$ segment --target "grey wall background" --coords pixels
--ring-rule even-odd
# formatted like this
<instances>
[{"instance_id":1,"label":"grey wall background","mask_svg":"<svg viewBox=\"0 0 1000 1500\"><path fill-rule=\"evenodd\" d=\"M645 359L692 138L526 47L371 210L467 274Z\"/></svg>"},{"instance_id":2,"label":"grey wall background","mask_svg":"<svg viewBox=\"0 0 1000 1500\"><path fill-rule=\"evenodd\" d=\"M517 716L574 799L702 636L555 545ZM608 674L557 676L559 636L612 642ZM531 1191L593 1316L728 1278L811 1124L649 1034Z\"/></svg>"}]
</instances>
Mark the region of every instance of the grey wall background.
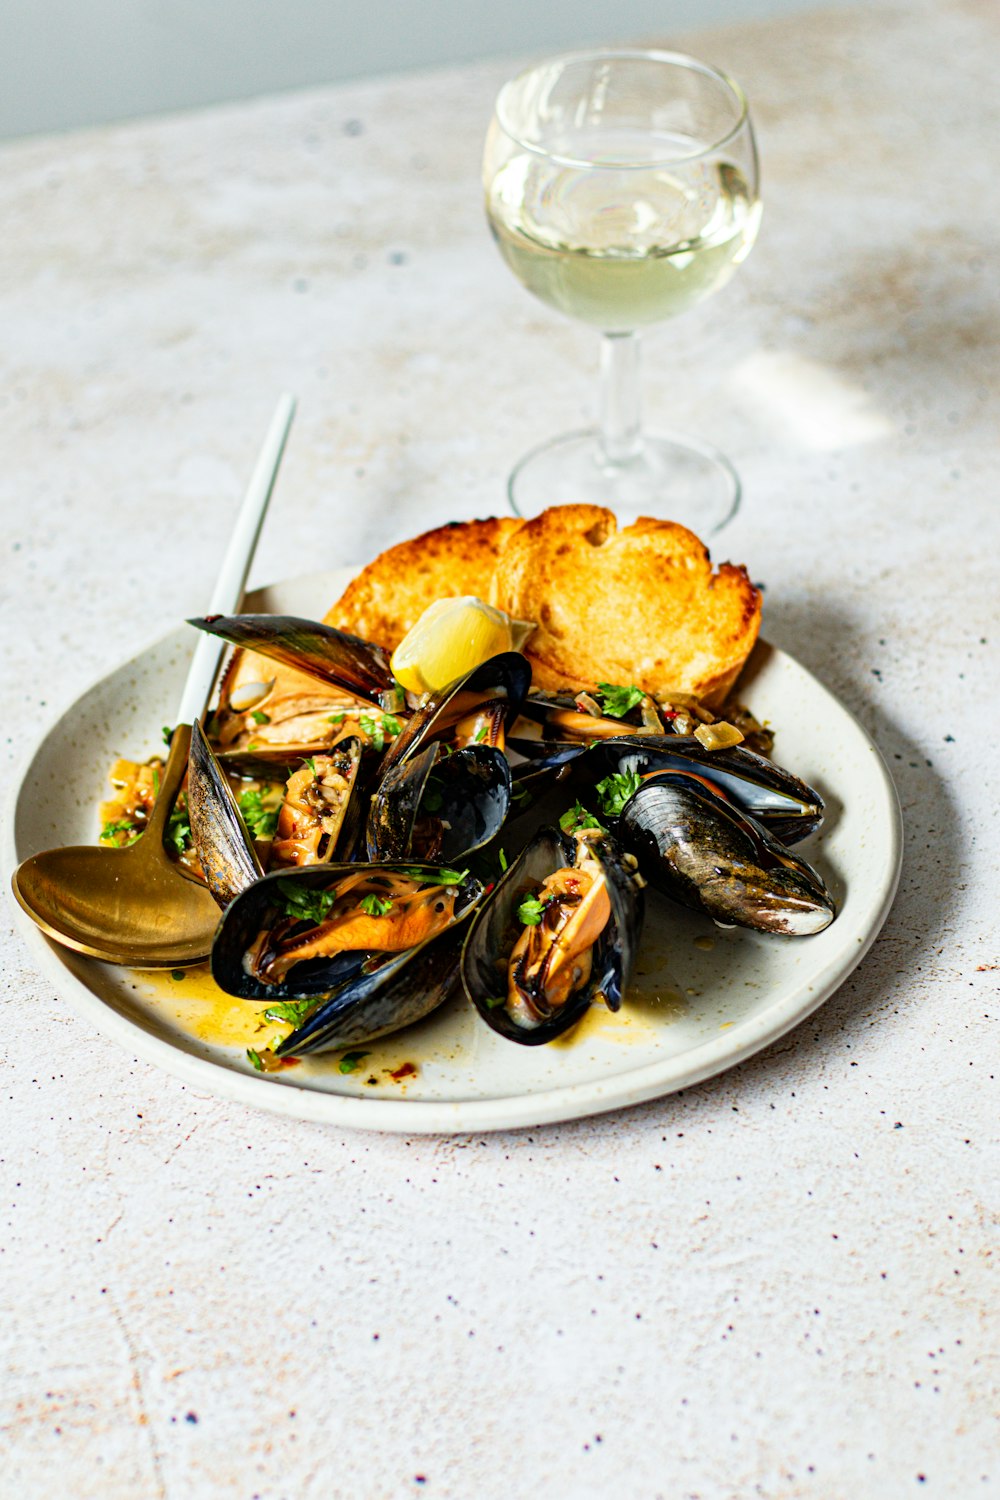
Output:
<instances>
[{"instance_id":1,"label":"grey wall background","mask_svg":"<svg viewBox=\"0 0 1000 1500\"><path fill-rule=\"evenodd\" d=\"M600 42L663 39L696 27L814 8L818 0L527 0L0 0L0 138L51 131L243 98L293 87L478 58Z\"/></svg>"}]
</instances>

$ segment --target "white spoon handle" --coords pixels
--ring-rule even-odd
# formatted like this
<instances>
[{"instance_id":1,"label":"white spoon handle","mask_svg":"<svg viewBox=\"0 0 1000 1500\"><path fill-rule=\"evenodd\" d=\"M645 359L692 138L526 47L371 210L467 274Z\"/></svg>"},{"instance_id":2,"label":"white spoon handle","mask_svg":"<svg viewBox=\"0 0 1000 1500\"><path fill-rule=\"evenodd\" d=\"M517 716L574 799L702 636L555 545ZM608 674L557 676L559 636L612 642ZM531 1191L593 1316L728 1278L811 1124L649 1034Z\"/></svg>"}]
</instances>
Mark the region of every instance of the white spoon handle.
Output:
<instances>
[{"instance_id":1,"label":"white spoon handle","mask_svg":"<svg viewBox=\"0 0 1000 1500\"><path fill-rule=\"evenodd\" d=\"M239 607L265 515L268 507L296 406L295 398L286 393L280 399L262 447L237 519L210 602L208 614L234 614ZM216 637L201 633L196 646L178 711L177 723L191 724L203 714L213 688L225 647Z\"/></svg>"}]
</instances>

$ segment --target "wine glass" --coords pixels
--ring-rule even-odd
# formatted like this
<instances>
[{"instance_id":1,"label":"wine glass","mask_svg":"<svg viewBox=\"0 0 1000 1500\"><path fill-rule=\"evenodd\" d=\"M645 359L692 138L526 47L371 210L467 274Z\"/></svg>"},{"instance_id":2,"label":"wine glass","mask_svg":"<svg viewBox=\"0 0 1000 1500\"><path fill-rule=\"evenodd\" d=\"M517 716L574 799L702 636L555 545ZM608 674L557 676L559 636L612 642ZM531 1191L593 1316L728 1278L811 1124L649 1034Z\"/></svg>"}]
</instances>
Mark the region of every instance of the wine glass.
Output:
<instances>
[{"instance_id":1,"label":"wine glass","mask_svg":"<svg viewBox=\"0 0 1000 1500\"><path fill-rule=\"evenodd\" d=\"M499 93L485 145L483 176L488 220L503 258L525 286L545 303L602 331L600 415L597 429L555 437L520 460L509 479L508 494L515 515L530 516L551 504L582 501L611 506L623 519L642 514L667 515L707 534L730 520L740 501L740 482L730 462L710 444L674 434L644 435L640 425L639 329L682 312L723 286L751 249L759 226L758 160L746 97L727 75L684 54L649 50L602 50L566 54L532 66L506 83Z\"/></svg>"}]
</instances>

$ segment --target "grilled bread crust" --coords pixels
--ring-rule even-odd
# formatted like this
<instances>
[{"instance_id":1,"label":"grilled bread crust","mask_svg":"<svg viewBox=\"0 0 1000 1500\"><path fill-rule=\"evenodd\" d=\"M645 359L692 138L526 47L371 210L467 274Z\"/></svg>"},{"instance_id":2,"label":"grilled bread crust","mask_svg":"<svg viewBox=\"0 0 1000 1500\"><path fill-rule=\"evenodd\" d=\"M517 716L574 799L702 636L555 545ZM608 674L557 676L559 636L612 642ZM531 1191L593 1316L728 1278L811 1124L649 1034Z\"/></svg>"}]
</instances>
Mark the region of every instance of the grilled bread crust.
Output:
<instances>
[{"instance_id":1,"label":"grilled bread crust","mask_svg":"<svg viewBox=\"0 0 1000 1500\"><path fill-rule=\"evenodd\" d=\"M523 523L512 517L451 523L394 546L378 556L351 583L325 616L325 623L393 649L427 608L438 599L469 595L488 600L491 581L501 549Z\"/></svg>"},{"instance_id":2,"label":"grilled bread crust","mask_svg":"<svg viewBox=\"0 0 1000 1500\"><path fill-rule=\"evenodd\" d=\"M648 692L692 694L715 708L727 697L758 636L762 599L743 567L725 563L713 572L708 550L692 532L674 522L643 517L619 532L613 512L593 505L551 507L508 536L493 573L489 601L517 618L538 623L525 648L533 667L533 685L543 688L592 688L599 682L638 685Z\"/></svg>"}]
</instances>

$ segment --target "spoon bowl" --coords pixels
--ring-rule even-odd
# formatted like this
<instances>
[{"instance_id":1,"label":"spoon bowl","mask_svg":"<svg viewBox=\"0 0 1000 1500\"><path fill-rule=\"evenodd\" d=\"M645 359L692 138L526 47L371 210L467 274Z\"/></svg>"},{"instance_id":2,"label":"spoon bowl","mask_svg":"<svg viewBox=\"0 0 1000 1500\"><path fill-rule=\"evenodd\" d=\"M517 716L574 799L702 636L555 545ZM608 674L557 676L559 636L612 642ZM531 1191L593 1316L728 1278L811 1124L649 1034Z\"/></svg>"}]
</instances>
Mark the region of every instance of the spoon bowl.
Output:
<instances>
[{"instance_id":1,"label":"spoon bowl","mask_svg":"<svg viewBox=\"0 0 1000 1500\"><path fill-rule=\"evenodd\" d=\"M162 842L166 823L187 768L191 728L183 723L174 730L159 792L143 835L129 847L71 846L42 852L23 861L12 877L13 893L21 906L44 932L65 946L104 961L139 968L183 967L206 959L222 913L207 888L194 878L184 878L183 868L169 856Z\"/></svg>"}]
</instances>

